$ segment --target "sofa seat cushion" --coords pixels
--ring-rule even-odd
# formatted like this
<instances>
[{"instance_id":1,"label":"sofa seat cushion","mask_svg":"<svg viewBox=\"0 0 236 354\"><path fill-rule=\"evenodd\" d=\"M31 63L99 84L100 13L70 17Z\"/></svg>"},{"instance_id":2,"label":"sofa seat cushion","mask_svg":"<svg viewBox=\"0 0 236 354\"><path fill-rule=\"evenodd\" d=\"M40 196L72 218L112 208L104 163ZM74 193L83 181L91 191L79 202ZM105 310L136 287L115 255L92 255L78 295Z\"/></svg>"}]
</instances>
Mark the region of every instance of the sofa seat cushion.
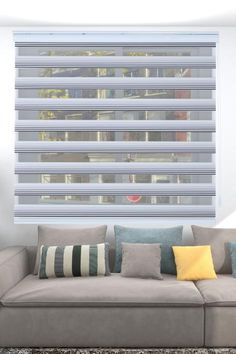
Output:
<instances>
[{"instance_id":1,"label":"sofa seat cushion","mask_svg":"<svg viewBox=\"0 0 236 354\"><path fill-rule=\"evenodd\" d=\"M218 278L214 280L201 280L196 282L196 285L200 292L207 306L221 306L225 307L227 306L231 307L232 306L236 306L236 279L231 275L226 274L224 275L218 275Z\"/></svg>"},{"instance_id":2,"label":"sofa seat cushion","mask_svg":"<svg viewBox=\"0 0 236 354\"><path fill-rule=\"evenodd\" d=\"M41 279L33 275L28 275L6 294L1 300L3 306L13 306L17 307L24 306L47 306L51 307L84 306L100 306L104 307L111 306L176 306L184 307L188 306L202 306L203 300L201 295L193 282L189 281L177 281L175 276L168 275L164 275L164 280L128 278L123 277L118 274L112 274L111 276L105 277L63 278Z\"/></svg>"}]
</instances>

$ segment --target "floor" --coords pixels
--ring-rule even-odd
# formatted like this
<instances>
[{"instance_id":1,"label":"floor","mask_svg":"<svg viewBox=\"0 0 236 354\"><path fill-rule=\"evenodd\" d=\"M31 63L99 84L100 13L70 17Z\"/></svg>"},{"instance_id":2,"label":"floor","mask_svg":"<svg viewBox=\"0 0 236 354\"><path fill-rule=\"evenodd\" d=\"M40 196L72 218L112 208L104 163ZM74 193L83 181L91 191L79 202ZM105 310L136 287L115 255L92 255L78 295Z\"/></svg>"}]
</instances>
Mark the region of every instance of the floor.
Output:
<instances>
[{"instance_id":1,"label":"floor","mask_svg":"<svg viewBox=\"0 0 236 354\"><path fill-rule=\"evenodd\" d=\"M216 348L218 349L211 348L205 349L207 348L190 348L180 349L176 348L172 349L165 348L165 349L118 349L99 348L89 349L63 348L59 349L55 348L32 348L34 349L26 348L0 348L0 354L236 354L236 348Z\"/></svg>"}]
</instances>

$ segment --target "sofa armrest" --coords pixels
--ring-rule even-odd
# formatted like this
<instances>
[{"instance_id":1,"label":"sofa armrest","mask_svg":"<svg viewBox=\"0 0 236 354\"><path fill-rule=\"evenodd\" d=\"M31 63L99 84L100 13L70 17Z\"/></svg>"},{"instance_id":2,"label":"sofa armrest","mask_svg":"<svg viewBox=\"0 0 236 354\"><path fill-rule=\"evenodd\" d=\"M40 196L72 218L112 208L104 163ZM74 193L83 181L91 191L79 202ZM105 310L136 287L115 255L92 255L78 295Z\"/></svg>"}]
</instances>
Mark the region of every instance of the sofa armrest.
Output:
<instances>
[{"instance_id":1,"label":"sofa armrest","mask_svg":"<svg viewBox=\"0 0 236 354\"><path fill-rule=\"evenodd\" d=\"M29 273L29 266L27 250L24 246L15 246L14 247L10 247L0 250L0 298L9 290L13 287L22 279Z\"/></svg>"}]
</instances>

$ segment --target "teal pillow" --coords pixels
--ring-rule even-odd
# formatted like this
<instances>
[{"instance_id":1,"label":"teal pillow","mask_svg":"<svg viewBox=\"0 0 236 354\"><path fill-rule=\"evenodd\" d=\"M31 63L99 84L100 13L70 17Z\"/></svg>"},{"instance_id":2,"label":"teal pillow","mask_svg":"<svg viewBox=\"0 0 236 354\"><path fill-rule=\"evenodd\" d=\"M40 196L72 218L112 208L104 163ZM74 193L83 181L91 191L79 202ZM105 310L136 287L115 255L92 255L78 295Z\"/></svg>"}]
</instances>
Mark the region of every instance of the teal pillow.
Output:
<instances>
[{"instance_id":1,"label":"teal pillow","mask_svg":"<svg viewBox=\"0 0 236 354\"><path fill-rule=\"evenodd\" d=\"M115 233L116 251L114 272L121 272L122 252L122 242L131 243L161 243L161 272L169 274L176 274L176 268L172 246L177 245L182 245L182 238L183 226L179 226L170 228L151 229L145 228L134 228L115 225L114 228Z\"/></svg>"},{"instance_id":2,"label":"teal pillow","mask_svg":"<svg viewBox=\"0 0 236 354\"><path fill-rule=\"evenodd\" d=\"M229 243L230 254L231 256L232 272L232 274L235 278L236 276L236 243Z\"/></svg>"}]
</instances>

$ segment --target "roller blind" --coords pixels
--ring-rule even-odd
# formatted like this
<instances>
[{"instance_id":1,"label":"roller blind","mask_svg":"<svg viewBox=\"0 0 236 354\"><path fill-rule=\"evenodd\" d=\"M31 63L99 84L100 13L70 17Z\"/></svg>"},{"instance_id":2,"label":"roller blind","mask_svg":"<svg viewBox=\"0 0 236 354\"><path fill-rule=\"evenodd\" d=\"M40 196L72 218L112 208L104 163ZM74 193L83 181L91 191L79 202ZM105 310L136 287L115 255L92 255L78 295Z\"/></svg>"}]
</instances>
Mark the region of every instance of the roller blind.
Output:
<instances>
[{"instance_id":1,"label":"roller blind","mask_svg":"<svg viewBox=\"0 0 236 354\"><path fill-rule=\"evenodd\" d=\"M15 32L16 57L15 61L16 73L15 87L16 91L16 126L16 151L15 222L58 222L77 221L91 217L150 217L156 219L186 218L190 220L197 218L215 218L215 182L216 169L215 162L216 104L215 100L216 80L216 51L217 33L117 32Z\"/></svg>"}]
</instances>

